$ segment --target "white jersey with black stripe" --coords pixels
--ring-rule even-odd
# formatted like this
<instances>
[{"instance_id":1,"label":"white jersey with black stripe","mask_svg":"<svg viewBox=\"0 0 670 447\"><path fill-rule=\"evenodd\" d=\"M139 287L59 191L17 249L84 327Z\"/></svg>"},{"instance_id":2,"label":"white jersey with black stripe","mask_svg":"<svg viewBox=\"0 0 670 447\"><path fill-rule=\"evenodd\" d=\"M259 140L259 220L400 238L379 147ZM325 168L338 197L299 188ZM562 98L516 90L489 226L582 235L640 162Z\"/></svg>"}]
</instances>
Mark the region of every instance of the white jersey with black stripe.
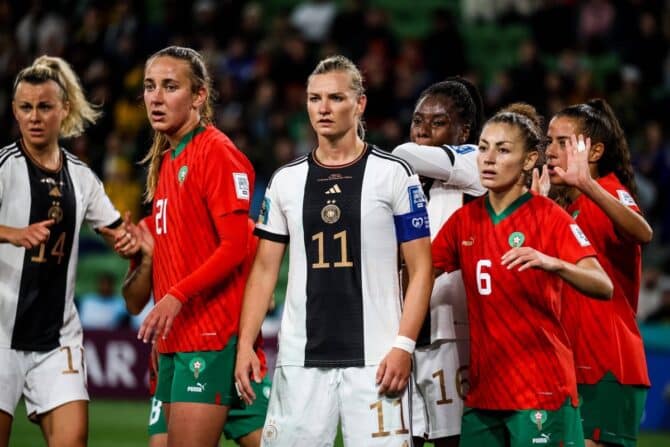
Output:
<instances>
[{"instance_id":1,"label":"white jersey with black stripe","mask_svg":"<svg viewBox=\"0 0 670 447\"><path fill-rule=\"evenodd\" d=\"M414 143L406 143L394 149L393 154L407 161L419 175L428 179L428 213L431 224L431 240L438 234L440 229L452 214L466 203L469 199L483 195L487 191L481 186L477 165L477 146L468 144L455 146L446 145L437 147L419 145ZM422 329L418 345L424 345L443 340L460 340L469 338L467 320L467 310L465 293L460 270L450 273L445 273L436 278L431 297L431 306L430 319Z\"/></svg>"},{"instance_id":2,"label":"white jersey with black stripe","mask_svg":"<svg viewBox=\"0 0 670 447\"><path fill-rule=\"evenodd\" d=\"M289 244L289 276L282 322L279 334L278 366L334 367L377 365L390 349L398 332L402 306L398 274L398 244L430 235L424 197L418 177L407 163L369 145L360 157L350 164L342 166L322 166L311 153L279 169L273 176L267 188L256 231L259 237Z\"/></svg>"},{"instance_id":3,"label":"white jersey with black stripe","mask_svg":"<svg viewBox=\"0 0 670 447\"><path fill-rule=\"evenodd\" d=\"M0 347L31 351L48 351L59 346L82 344L82 331L74 302L74 297L80 227L85 221L95 229L120 223L120 215L106 195L101 182L87 165L62 148L62 167L57 171L45 170L32 160L17 142L0 149L0 225L22 229L34 223L50 219L54 220L47 242L29 250L5 242L0 245Z\"/></svg>"}]
</instances>

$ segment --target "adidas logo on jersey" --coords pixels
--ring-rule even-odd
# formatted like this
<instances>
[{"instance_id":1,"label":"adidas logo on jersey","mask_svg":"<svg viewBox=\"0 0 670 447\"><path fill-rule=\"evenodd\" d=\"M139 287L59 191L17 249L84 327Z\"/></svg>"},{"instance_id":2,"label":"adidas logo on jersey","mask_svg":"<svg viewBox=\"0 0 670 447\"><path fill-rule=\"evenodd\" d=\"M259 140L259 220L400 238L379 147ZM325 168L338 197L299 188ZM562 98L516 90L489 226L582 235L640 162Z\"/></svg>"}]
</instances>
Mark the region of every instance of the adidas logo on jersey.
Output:
<instances>
[{"instance_id":1,"label":"adidas logo on jersey","mask_svg":"<svg viewBox=\"0 0 670 447\"><path fill-rule=\"evenodd\" d=\"M342 192L338 184L335 184L324 193L327 194L338 194Z\"/></svg>"}]
</instances>

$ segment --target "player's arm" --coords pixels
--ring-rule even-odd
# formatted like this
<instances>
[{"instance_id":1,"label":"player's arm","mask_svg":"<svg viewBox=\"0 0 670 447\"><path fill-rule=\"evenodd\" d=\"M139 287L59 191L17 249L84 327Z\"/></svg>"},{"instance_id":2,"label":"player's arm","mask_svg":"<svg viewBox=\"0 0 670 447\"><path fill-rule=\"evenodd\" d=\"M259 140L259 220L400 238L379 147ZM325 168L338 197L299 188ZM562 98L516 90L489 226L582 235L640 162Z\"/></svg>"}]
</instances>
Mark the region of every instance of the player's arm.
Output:
<instances>
[{"instance_id":1,"label":"player's arm","mask_svg":"<svg viewBox=\"0 0 670 447\"><path fill-rule=\"evenodd\" d=\"M255 351L254 345L269 307L278 277L282 260L287 244L266 239L261 239L258 244L254 261L247 282L244 294L240 322L235 373L236 383L241 397L246 403L251 403L256 397L251 386L250 377L259 383L261 379L261 366Z\"/></svg>"},{"instance_id":2,"label":"player's arm","mask_svg":"<svg viewBox=\"0 0 670 447\"><path fill-rule=\"evenodd\" d=\"M445 149L441 147L420 145L412 142L408 142L397 146L392 152L392 154L408 162L418 175L443 181L447 181L450 177L452 168L454 167L453 158L449 156Z\"/></svg>"},{"instance_id":3,"label":"player's arm","mask_svg":"<svg viewBox=\"0 0 670 447\"><path fill-rule=\"evenodd\" d=\"M54 219L50 219L35 223L23 228L19 228L1 225L0 226L0 243L9 243L15 246L31 249L47 241L49 237L50 233L49 227L54 223Z\"/></svg>"},{"instance_id":4,"label":"player's arm","mask_svg":"<svg viewBox=\"0 0 670 447\"><path fill-rule=\"evenodd\" d=\"M554 257L546 255L531 247L518 247L510 250L502 256L501 263L509 269L517 268L519 272L531 268L538 268L555 273L582 293L593 298L607 300L612 297L613 289L612 283L595 256L585 257L573 263Z\"/></svg>"},{"instance_id":5,"label":"player's arm","mask_svg":"<svg viewBox=\"0 0 670 447\"><path fill-rule=\"evenodd\" d=\"M597 182L593 178L577 187L601 208L606 215L610 218L618 233L627 239L639 244L646 244L651 241L653 234L653 230L643 216L629 207L625 205L619 200L608 192Z\"/></svg>"},{"instance_id":6,"label":"player's arm","mask_svg":"<svg viewBox=\"0 0 670 447\"><path fill-rule=\"evenodd\" d=\"M485 192L479 181L479 175L476 160L476 149L474 145L436 146L427 146L409 142L398 146L394 149L393 154L407 161L419 175L441 181L448 185L462 189L470 194L480 195Z\"/></svg>"},{"instance_id":7,"label":"player's arm","mask_svg":"<svg viewBox=\"0 0 670 447\"><path fill-rule=\"evenodd\" d=\"M152 262L154 243L153 237L144 220L142 220L137 227L132 229L134 236L138 238L141 250L140 255L132 259L130 265L123 282L122 290L122 294L125 300L127 309L131 314L136 315L140 313L146 305L150 298L152 286Z\"/></svg>"},{"instance_id":8,"label":"player's arm","mask_svg":"<svg viewBox=\"0 0 670 447\"><path fill-rule=\"evenodd\" d=\"M167 294L161 298L147 316L141 326L137 336L145 342L154 341L160 336L166 338L172 326L174 319L181 309L183 304L193 297L221 283L235 269L243 262L246 256L248 235L247 226L247 211L237 211L223 216L217 216L213 219L219 238L219 245L205 261L194 271L168 290Z\"/></svg>"},{"instance_id":9,"label":"player's arm","mask_svg":"<svg viewBox=\"0 0 670 447\"><path fill-rule=\"evenodd\" d=\"M406 387L411 371L411 353L428 310L433 282L433 273L430 238L423 237L412 241L403 242L400 246L409 278L405 295L403 310L400 322L398 337L393 347L381 363L377 373L377 380L380 394L398 394Z\"/></svg>"},{"instance_id":10,"label":"player's arm","mask_svg":"<svg viewBox=\"0 0 670 447\"><path fill-rule=\"evenodd\" d=\"M592 151L590 138L583 139L581 135L579 139L573 134L570 139L566 141L567 171L563 171L560 167L555 168L557 174L568 184L574 186L598 205L611 220L616 229L622 236L639 244L645 244L651 241L653 234L653 230L642 215L621 202L602 187L590 174L589 167L590 159L597 150Z\"/></svg>"}]
</instances>

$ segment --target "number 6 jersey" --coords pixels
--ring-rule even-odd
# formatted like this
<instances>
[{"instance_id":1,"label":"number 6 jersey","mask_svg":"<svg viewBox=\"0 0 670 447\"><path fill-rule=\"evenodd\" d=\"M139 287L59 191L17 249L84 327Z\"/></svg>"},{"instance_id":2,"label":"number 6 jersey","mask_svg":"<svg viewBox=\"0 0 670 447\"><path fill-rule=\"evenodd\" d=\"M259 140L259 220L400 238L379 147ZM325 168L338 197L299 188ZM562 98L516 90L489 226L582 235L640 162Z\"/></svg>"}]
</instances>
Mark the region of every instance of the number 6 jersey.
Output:
<instances>
[{"instance_id":1,"label":"number 6 jersey","mask_svg":"<svg viewBox=\"0 0 670 447\"><path fill-rule=\"evenodd\" d=\"M289 244L289 276L283 318L279 336L278 366L294 365L312 367L341 367L375 365L388 353L397 335L401 313L401 304L398 274L398 244L429 235L426 202L418 179L407 163L368 144L361 156L350 164L337 166L323 166L311 153L279 169L273 176L268 186L255 232L262 238Z\"/></svg>"},{"instance_id":2,"label":"number 6 jersey","mask_svg":"<svg viewBox=\"0 0 670 447\"><path fill-rule=\"evenodd\" d=\"M466 291L471 340L470 390L466 398L466 405L473 408L499 410L543 409L556 411L570 396L573 406L577 405L576 383L572 353L566 334L560 322L561 296L562 287L568 287L557 274L533 267L518 273L518 267L511 270L501 264L501 256L514 247L531 247L544 254L574 263L585 257L596 255L588 240L567 213L550 200L527 192L499 214L494 213L487 196L475 200L455 212L439 232L432 245L434 267L447 272L461 268Z\"/></svg>"},{"instance_id":3,"label":"number 6 jersey","mask_svg":"<svg viewBox=\"0 0 670 447\"><path fill-rule=\"evenodd\" d=\"M23 150L19 142L0 149L0 225L19 228L50 219L55 223L49 227L50 235L46 242L30 250L7 243L0 243L0 347L32 351L48 351L59 346L82 343L82 331L74 302L74 297L80 228L84 220L95 228L120 224L120 216L106 195L99 179L84 163L61 148L61 168L55 171L42 168Z\"/></svg>"}]
</instances>

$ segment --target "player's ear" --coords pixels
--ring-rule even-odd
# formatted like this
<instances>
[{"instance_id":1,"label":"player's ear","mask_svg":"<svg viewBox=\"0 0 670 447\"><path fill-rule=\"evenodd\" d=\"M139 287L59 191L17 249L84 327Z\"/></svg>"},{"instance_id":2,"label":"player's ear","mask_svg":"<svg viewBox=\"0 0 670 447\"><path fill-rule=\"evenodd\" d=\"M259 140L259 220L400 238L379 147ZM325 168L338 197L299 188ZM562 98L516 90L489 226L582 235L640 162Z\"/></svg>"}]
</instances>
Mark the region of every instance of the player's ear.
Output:
<instances>
[{"instance_id":1,"label":"player's ear","mask_svg":"<svg viewBox=\"0 0 670 447\"><path fill-rule=\"evenodd\" d=\"M594 163L601 159L604 153L605 149L604 144L599 142L599 143L592 144L590 150L589 154L588 159L589 162Z\"/></svg>"},{"instance_id":2,"label":"player's ear","mask_svg":"<svg viewBox=\"0 0 670 447\"><path fill-rule=\"evenodd\" d=\"M465 124L461 126L458 140L460 145L461 144L465 144L469 137L471 129L471 127L469 124Z\"/></svg>"},{"instance_id":3,"label":"player's ear","mask_svg":"<svg viewBox=\"0 0 670 447\"><path fill-rule=\"evenodd\" d=\"M523 168L524 171L529 172L534 168L537 162L539 156L539 152L536 150L527 153L524 161Z\"/></svg>"}]
</instances>

